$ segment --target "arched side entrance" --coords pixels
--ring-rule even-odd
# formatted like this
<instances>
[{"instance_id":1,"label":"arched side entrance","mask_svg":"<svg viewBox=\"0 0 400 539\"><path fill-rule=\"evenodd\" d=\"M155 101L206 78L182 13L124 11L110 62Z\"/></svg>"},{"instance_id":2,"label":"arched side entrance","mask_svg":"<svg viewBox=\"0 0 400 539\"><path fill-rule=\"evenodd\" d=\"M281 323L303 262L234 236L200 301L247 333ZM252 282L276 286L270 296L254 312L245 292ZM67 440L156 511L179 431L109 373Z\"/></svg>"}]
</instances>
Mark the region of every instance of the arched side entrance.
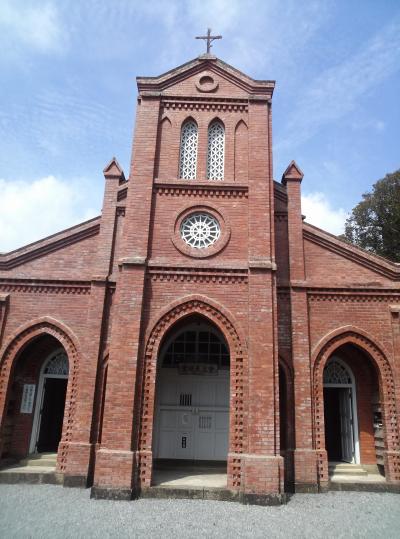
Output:
<instances>
[{"instance_id":1,"label":"arched side entrance","mask_svg":"<svg viewBox=\"0 0 400 539\"><path fill-rule=\"evenodd\" d=\"M142 486L150 486L152 479L153 453L153 431L155 408L156 382L158 363L164 338L176 323L184 324L192 316L200 316L209 324L214 325L222 335L228 347L230 358L229 383L229 411L228 480L228 488L239 489L241 482L241 454L245 451L246 429L244 418L245 413L244 384L243 376L247 356L242 344L244 340L240 338L228 314L221 308L213 305L211 301L195 297L183 302L170 306L152 327L146 342L142 383L142 400L139 435L139 481Z\"/></svg>"},{"instance_id":2,"label":"arched side entrance","mask_svg":"<svg viewBox=\"0 0 400 539\"><path fill-rule=\"evenodd\" d=\"M66 397L69 368L67 355L63 348L51 353L49 357L44 361L40 371L32 430L29 453L56 452L61 439Z\"/></svg>"},{"instance_id":3,"label":"arched side entrance","mask_svg":"<svg viewBox=\"0 0 400 539\"><path fill-rule=\"evenodd\" d=\"M328 456L328 461L353 463L360 464L360 456L357 402L355 379L353 373L348 365L337 356L332 356L329 360L325 367L323 376L324 392L325 445Z\"/></svg>"},{"instance_id":4,"label":"arched side entrance","mask_svg":"<svg viewBox=\"0 0 400 539\"><path fill-rule=\"evenodd\" d=\"M72 337L54 321L46 317L29 326L20 329L3 349L0 360L0 456L5 457L24 458L31 452L35 451L40 434L44 432L41 427L41 403L48 406L47 420L57 415L55 410L51 410L53 404L58 410L58 429L62 424L61 440L58 445L57 462L57 471L65 472L67 462L69 442L71 441L75 417L75 409L77 397L78 361L77 347ZM56 445L56 429L50 429L55 440L41 440L44 444ZM55 385L49 382L46 401L46 391L43 391L46 379L58 379ZM54 385L63 386L60 394L59 387L55 389ZM61 375L55 371L62 369ZM50 398L52 392L56 400ZM66 363L68 371L66 375ZM63 420L59 419L63 414Z\"/></svg>"},{"instance_id":5,"label":"arched side entrance","mask_svg":"<svg viewBox=\"0 0 400 539\"><path fill-rule=\"evenodd\" d=\"M374 439L375 423L379 421L383 444L381 455L385 476L388 481L400 481L400 463L398 421L395 396L394 378L390 364L382 350L362 331L349 328L333 332L322 341L314 351L313 357L314 361L313 381L315 447L318 455L318 476L321 484L327 483L329 479L328 472L328 455L326 448L324 406L324 383L323 378L325 367L332 358L337 357L343 361L353 371L357 395L357 413L359 428L360 448L359 446L361 464L378 464L379 457ZM379 414L374 412L379 410Z\"/></svg>"}]
</instances>

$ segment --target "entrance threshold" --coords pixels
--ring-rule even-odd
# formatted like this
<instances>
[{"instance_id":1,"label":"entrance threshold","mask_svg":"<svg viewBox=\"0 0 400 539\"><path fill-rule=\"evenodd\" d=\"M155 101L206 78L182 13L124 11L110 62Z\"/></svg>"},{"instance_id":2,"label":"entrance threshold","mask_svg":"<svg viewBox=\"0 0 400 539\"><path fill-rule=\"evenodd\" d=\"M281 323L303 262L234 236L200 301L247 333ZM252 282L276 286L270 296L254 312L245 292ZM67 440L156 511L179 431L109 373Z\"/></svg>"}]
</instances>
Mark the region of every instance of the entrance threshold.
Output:
<instances>
[{"instance_id":1,"label":"entrance threshold","mask_svg":"<svg viewBox=\"0 0 400 539\"><path fill-rule=\"evenodd\" d=\"M385 477L379 473L378 467L373 465L368 465L364 466L359 464L354 464L350 463L329 461L328 465L329 477L331 483L347 483L345 484L354 483L359 484L382 483L386 483Z\"/></svg>"},{"instance_id":2,"label":"entrance threshold","mask_svg":"<svg viewBox=\"0 0 400 539\"><path fill-rule=\"evenodd\" d=\"M0 471L0 483L11 484L21 483L38 484L62 484L63 480L63 474L56 472L56 463L57 453L37 453L39 454L30 455L26 458L15 463L3 466Z\"/></svg>"},{"instance_id":3,"label":"entrance threshold","mask_svg":"<svg viewBox=\"0 0 400 539\"><path fill-rule=\"evenodd\" d=\"M170 460L155 460L153 470L153 485L161 488L206 489L227 489L227 467L226 462L206 461L192 461Z\"/></svg>"}]
</instances>

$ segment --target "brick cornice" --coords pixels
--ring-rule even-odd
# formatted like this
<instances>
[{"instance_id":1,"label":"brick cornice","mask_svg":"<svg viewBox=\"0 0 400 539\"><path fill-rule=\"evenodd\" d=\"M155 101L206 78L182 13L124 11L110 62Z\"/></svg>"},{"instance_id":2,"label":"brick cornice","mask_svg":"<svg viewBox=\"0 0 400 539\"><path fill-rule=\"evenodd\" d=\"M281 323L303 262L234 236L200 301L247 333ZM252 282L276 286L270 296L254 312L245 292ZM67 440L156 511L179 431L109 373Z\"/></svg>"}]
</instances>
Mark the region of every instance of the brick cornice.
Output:
<instances>
[{"instance_id":1,"label":"brick cornice","mask_svg":"<svg viewBox=\"0 0 400 539\"><path fill-rule=\"evenodd\" d=\"M392 292L383 292L362 291L356 292L344 291L340 292L320 291L319 292L313 291L308 291L308 296L311 302L337 302L348 303L387 302L400 301L400 294L395 294Z\"/></svg>"},{"instance_id":2,"label":"brick cornice","mask_svg":"<svg viewBox=\"0 0 400 539\"><path fill-rule=\"evenodd\" d=\"M183 194L190 196L204 196L220 198L247 198L248 194L248 187L244 185L232 184L226 183L222 181L208 181L204 182L179 180L164 180L156 179L154 182L153 192L159 195L179 196Z\"/></svg>"},{"instance_id":3,"label":"brick cornice","mask_svg":"<svg viewBox=\"0 0 400 539\"><path fill-rule=\"evenodd\" d=\"M162 104L163 110L198 110L202 111L206 110L215 111L242 112L248 112L248 99L233 99L225 97L209 97L199 96L194 98L182 97L163 97Z\"/></svg>"},{"instance_id":4,"label":"brick cornice","mask_svg":"<svg viewBox=\"0 0 400 539\"><path fill-rule=\"evenodd\" d=\"M220 283L231 283L248 283L248 273L246 269L226 269L207 268L201 269L193 267L194 268L177 268L169 267L151 266L148 271L148 278L155 282L172 281L177 282Z\"/></svg>"},{"instance_id":5,"label":"brick cornice","mask_svg":"<svg viewBox=\"0 0 400 539\"><path fill-rule=\"evenodd\" d=\"M52 280L30 279L0 279L0 303L2 296L9 296L4 293L16 293L14 292L27 293L63 294L67 295L74 294L83 295L90 294L90 281L70 281Z\"/></svg>"}]
</instances>

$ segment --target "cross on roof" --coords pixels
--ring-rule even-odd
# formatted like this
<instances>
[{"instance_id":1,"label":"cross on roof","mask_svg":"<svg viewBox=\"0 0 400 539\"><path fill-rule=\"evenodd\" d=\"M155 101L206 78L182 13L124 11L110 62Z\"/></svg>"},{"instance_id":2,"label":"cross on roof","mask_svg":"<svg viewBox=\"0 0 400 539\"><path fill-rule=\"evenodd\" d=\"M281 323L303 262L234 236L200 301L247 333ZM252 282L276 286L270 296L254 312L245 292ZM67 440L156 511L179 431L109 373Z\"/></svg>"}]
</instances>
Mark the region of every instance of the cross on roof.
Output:
<instances>
[{"instance_id":1,"label":"cross on roof","mask_svg":"<svg viewBox=\"0 0 400 539\"><path fill-rule=\"evenodd\" d=\"M206 40L207 42L207 53L210 53L212 45L211 46L212 41L216 40L217 39L222 39L222 37L221 35L213 36L211 34L211 30L212 29L208 28L206 36L197 36L194 38L199 39Z\"/></svg>"}]
</instances>

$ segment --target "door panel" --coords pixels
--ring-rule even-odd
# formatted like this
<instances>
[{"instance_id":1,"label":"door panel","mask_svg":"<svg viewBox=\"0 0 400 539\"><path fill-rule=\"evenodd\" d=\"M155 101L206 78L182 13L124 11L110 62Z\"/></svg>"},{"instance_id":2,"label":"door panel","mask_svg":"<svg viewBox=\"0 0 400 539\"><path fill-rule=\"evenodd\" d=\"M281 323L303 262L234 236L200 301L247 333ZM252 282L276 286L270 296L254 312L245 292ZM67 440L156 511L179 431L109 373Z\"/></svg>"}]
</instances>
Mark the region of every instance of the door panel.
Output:
<instances>
[{"instance_id":1,"label":"door panel","mask_svg":"<svg viewBox=\"0 0 400 539\"><path fill-rule=\"evenodd\" d=\"M354 462L353 426L352 409L351 388L346 388L344 389L340 389L340 395L339 399L340 405L341 434L342 448L342 459L347 462Z\"/></svg>"},{"instance_id":2,"label":"door panel","mask_svg":"<svg viewBox=\"0 0 400 539\"><path fill-rule=\"evenodd\" d=\"M226 460L228 449L229 425L229 378L227 373L214 377L195 376L187 377L169 372L160 377L160 383L159 400L157 410L155 453L155 458L211 460Z\"/></svg>"}]
</instances>

